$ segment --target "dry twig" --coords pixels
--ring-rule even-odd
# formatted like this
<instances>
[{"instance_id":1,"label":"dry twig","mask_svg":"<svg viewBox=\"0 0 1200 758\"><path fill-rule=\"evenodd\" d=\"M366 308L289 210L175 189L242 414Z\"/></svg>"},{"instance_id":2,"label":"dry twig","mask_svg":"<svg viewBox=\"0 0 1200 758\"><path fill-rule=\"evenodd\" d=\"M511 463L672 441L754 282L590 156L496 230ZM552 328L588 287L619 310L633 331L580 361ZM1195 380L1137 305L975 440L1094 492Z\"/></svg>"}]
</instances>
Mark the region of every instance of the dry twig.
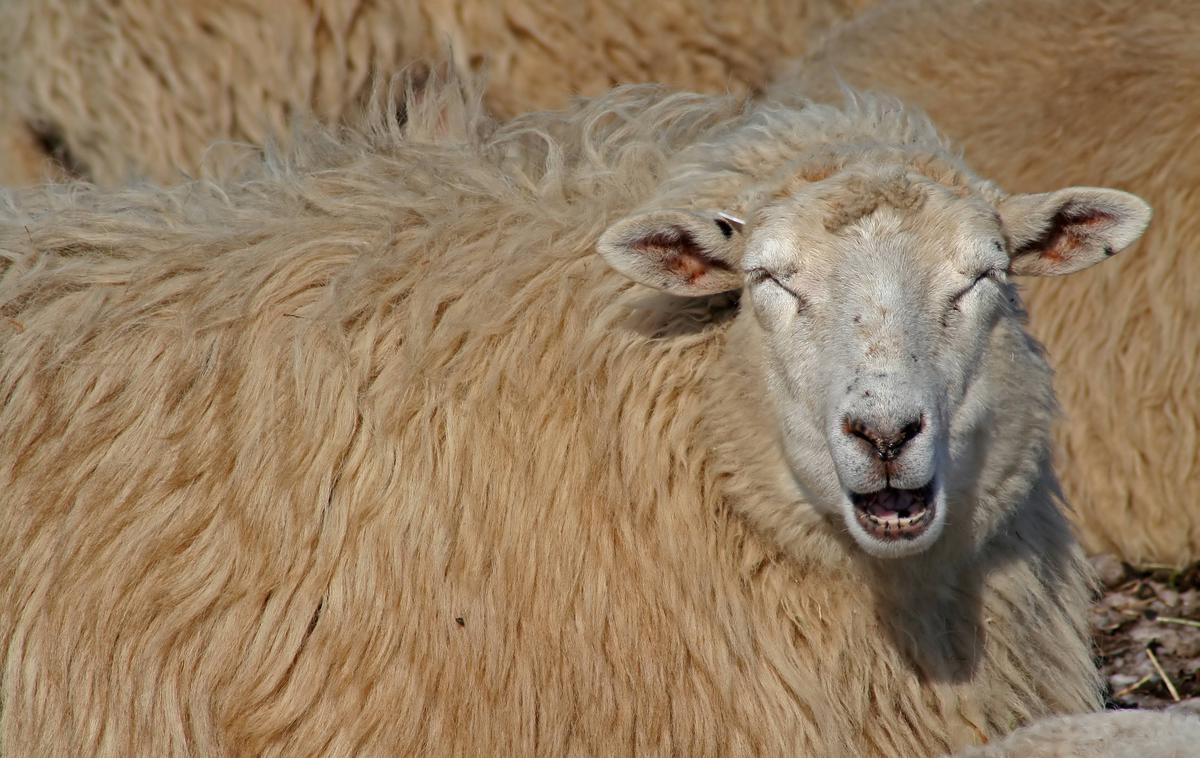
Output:
<instances>
[{"instance_id":1,"label":"dry twig","mask_svg":"<svg viewBox=\"0 0 1200 758\"><path fill-rule=\"evenodd\" d=\"M1132 684L1125 687L1113 694L1113 699L1122 697L1133 692L1145 684L1153 678L1153 674L1148 674Z\"/></svg>"},{"instance_id":2,"label":"dry twig","mask_svg":"<svg viewBox=\"0 0 1200 758\"><path fill-rule=\"evenodd\" d=\"M1161 622L1186 625L1200 628L1200 621L1182 618L1166 616L1157 616L1156 620Z\"/></svg>"},{"instance_id":3,"label":"dry twig","mask_svg":"<svg viewBox=\"0 0 1200 758\"><path fill-rule=\"evenodd\" d=\"M1161 679L1167 688L1174 701L1179 703L1180 697L1176 688L1171 680L1161 666L1157 658L1148 646L1146 652L1153 666Z\"/></svg>"}]
</instances>

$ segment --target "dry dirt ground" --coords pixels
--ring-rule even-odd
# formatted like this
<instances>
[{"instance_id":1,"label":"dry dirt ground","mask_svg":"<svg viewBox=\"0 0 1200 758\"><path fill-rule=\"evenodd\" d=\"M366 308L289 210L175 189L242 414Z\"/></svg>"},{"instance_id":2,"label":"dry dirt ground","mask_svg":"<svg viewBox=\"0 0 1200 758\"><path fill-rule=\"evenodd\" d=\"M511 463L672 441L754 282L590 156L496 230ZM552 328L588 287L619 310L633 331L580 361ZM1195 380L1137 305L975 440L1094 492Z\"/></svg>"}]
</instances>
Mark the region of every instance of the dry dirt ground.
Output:
<instances>
[{"instance_id":1,"label":"dry dirt ground","mask_svg":"<svg viewBox=\"0 0 1200 758\"><path fill-rule=\"evenodd\" d=\"M1104 586L1104 591L1091 610L1090 618L1097 650L1098 662L1108 685L1108 703L1110 708L1165 708L1184 701L1185 706L1200 711L1200 561L1182 570L1160 566L1129 566L1110 556L1099 556L1093 559Z\"/></svg>"}]
</instances>

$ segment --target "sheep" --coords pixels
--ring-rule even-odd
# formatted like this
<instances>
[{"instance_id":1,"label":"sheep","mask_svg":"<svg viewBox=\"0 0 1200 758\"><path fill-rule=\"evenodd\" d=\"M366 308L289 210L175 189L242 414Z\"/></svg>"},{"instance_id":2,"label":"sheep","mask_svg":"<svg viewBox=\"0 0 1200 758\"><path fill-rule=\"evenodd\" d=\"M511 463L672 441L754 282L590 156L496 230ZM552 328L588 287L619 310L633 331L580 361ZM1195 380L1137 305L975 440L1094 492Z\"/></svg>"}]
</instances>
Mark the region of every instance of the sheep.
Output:
<instances>
[{"instance_id":1,"label":"sheep","mask_svg":"<svg viewBox=\"0 0 1200 758\"><path fill-rule=\"evenodd\" d=\"M10 754L609 754L927 756L977 743L1041 717L1092 711L1101 704L1084 615L1091 585L1086 561L1059 506L1048 451L1053 405L1048 366L1023 330L1020 300L1003 270L1055 274L1094 263L1135 240L1150 211L1140 199L1115 190L1070 188L1044 195L1009 195L968 171L923 116L885 98L791 108L640 85L497 125L454 86L433 85L407 106L408 132L383 108L374 130L298 137L296 148L213 181L113 189L68 185L7 192L0 212L0 521L0 644L5 650L0 738ZM1065 203L1112 218L1083 228L1058 212ZM1043 222L1067 225L1055 248L1037 247Z\"/></svg>"},{"instance_id":2,"label":"sheep","mask_svg":"<svg viewBox=\"0 0 1200 758\"><path fill-rule=\"evenodd\" d=\"M259 143L284 133L292 118L312 111L327 122L353 120L374 74L391 72L451 47L457 71L489 73L488 105L501 117L562 104L573 94L598 94L619 81L663 82L686 88L745 91L765 86L775 62L800 53L808 38L874 0L677 0L649 5L638 0L602 0L586 3L474 0L282 0L253 4L240 0L83 0L8 0L0 13L0 184L27 184L66 173L111 185L137 176L170 183L195 172L205 154L216 143Z\"/></svg>"},{"instance_id":3,"label":"sheep","mask_svg":"<svg viewBox=\"0 0 1200 758\"><path fill-rule=\"evenodd\" d=\"M1155 256L1135 255L1068 281L1031 281L1028 296L1034 334L1058 361L1057 389L1067 416L1057 435L1057 452L1065 467L1064 488L1079 510L1076 522L1088 551L1116 553L1127 561L1182 564L1200 557L1200 392L1200 331L1190 327L1200 320L1200 267L1193 253L1200 235L1200 144L1193 139L1195 119L1187 107L1200 96L1200 80L1186 73L1200 68L1200 47L1193 32L1200 23L1200 5L1182 0L1146 4L1132 0L985 0L969 3L935 0L892 4L847 24L775 82L768 96L840 100L842 84L888 92L921 106L950 137L959 141L972 164L1012 189L1035 191L1063 183L1117 184L1148 199L1161 213L1141 247L1156 250Z\"/></svg>"},{"instance_id":4,"label":"sheep","mask_svg":"<svg viewBox=\"0 0 1200 758\"><path fill-rule=\"evenodd\" d=\"M1135 711L1113 712L1051 718L1017 730L1000 741L983 746L964 749L954 754L954 758L1077 758L1081 756L1093 756L1105 758L1190 758L1195 755L1200 744L1200 717L1175 713Z\"/></svg>"}]
</instances>

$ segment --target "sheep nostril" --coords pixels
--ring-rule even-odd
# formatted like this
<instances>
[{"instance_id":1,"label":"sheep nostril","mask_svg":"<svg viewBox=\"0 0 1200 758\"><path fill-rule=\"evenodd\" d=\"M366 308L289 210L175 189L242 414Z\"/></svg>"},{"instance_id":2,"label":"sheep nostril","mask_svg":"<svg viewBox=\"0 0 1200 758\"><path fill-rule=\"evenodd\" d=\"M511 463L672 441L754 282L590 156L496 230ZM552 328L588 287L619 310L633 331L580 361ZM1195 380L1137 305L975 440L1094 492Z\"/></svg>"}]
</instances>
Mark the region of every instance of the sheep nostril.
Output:
<instances>
[{"instance_id":1,"label":"sheep nostril","mask_svg":"<svg viewBox=\"0 0 1200 758\"><path fill-rule=\"evenodd\" d=\"M849 436L860 439L869 444L881 461L889 461L898 457L908 443L922 432L925 426L925 417L923 413L916 419L901 425L887 425L875 424L848 416L843 419L843 432Z\"/></svg>"},{"instance_id":2,"label":"sheep nostril","mask_svg":"<svg viewBox=\"0 0 1200 758\"><path fill-rule=\"evenodd\" d=\"M925 417L922 413L917 419L906 424L901 428L898 437L898 447L902 447L922 432L925 426Z\"/></svg>"},{"instance_id":3,"label":"sheep nostril","mask_svg":"<svg viewBox=\"0 0 1200 758\"><path fill-rule=\"evenodd\" d=\"M877 437L869 425L862 420L846 416L843 420L842 428L844 433L848 436L855 437L865 441L873 447L878 446Z\"/></svg>"}]
</instances>

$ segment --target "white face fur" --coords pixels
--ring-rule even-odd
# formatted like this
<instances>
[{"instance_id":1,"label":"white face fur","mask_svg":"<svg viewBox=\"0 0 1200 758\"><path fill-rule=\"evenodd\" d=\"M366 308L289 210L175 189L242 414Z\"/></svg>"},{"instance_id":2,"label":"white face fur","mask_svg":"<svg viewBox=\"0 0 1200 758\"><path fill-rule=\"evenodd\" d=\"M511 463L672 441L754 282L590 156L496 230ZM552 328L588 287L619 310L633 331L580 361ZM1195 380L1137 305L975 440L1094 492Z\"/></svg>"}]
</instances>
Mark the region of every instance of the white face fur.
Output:
<instances>
[{"instance_id":1,"label":"white face fur","mask_svg":"<svg viewBox=\"0 0 1200 758\"><path fill-rule=\"evenodd\" d=\"M611 226L597 247L611 266L640 282L681 295L699 296L740 288L754 318L765 361L765 380L793 476L813 506L839 520L867 553L883 558L921 553L939 539L954 504L946 493L963 491L962 481L975 475L977 428L994 402L997 366L989 348L998 323L1015 324L1018 310L1009 274L1065 274L1096 263L1137 240L1149 219L1149 206L1134 196L1112 190L1075 188L1047 194L1012 196L995 207L977 195L959 193L919 176L905 178L903 192L887 192L888 202L861 201L878 189L868 181L843 182L837 177L809 185L758 210L746 226L716 212L656 210L635 214Z\"/></svg>"}]
</instances>

